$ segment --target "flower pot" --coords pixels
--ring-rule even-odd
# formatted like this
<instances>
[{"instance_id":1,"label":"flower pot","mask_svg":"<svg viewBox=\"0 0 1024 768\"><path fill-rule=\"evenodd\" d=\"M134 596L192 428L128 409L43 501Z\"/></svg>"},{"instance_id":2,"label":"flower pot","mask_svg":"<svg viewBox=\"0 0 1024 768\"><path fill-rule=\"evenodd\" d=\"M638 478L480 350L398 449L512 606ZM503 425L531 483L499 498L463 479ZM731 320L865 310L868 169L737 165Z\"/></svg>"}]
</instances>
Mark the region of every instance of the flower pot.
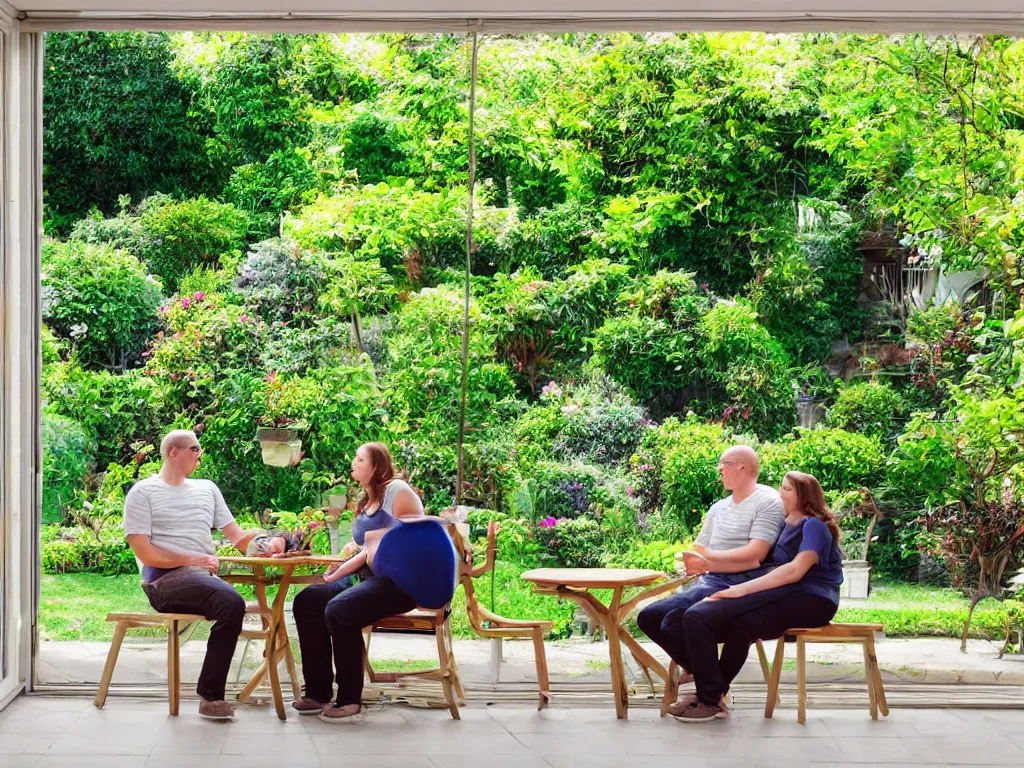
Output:
<instances>
[{"instance_id":1,"label":"flower pot","mask_svg":"<svg viewBox=\"0 0 1024 768\"><path fill-rule=\"evenodd\" d=\"M270 466L284 467L297 465L302 457L302 445L297 429L289 428L258 428L256 438L261 446L263 464Z\"/></svg>"},{"instance_id":2,"label":"flower pot","mask_svg":"<svg viewBox=\"0 0 1024 768\"><path fill-rule=\"evenodd\" d=\"M866 599L869 593L871 568L869 563L864 560L844 560L842 564L843 572L843 582L840 586L840 599Z\"/></svg>"}]
</instances>

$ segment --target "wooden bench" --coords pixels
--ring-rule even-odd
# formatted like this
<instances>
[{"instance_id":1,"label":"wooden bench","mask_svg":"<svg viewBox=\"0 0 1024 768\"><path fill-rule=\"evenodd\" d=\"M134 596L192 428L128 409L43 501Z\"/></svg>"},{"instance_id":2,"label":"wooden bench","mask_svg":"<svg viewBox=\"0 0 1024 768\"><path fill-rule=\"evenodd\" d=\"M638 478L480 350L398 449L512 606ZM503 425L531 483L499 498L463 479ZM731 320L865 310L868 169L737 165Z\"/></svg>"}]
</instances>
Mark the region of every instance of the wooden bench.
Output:
<instances>
[{"instance_id":1,"label":"wooden bench","mask_svg":"<svg viewBox=\"0 0 1024 768\"><path fill-rule=\"evenodd\" d=\"M875 652L874 634L883 630L882 624L854 624L832 623L824 627L791 629L778 639L775 655L772 665L765 711L765 718L771 718L776 704L779 699L778 692L784 656L786 638L794 638L797 646L797 668L798 722L803 725L806 720L806 644L811 643L860 643L863 648L865 674L871 717L877 721L879 709L884 716L889 715L882 679Z\"/></svg>"},{"instance_id":2,"label":"wooden bench","mask_svg":"<svg viewBox=\"0 0 1024 768\"><path fill-rule=\"evenodd\" d=\"M885 717L889 715L881 676L874 648L874 632L882 632L882 624L852 624L832 623L824 627L806 629L800 628L787 630L778 640L773 662L769 666L762 640L757 640L756 645L760 667L768 690L764 717L771 719L776 705L780 700L779 687L784 658L785 641L790 638L797 643L798 722L804 725L806 718L806 643L861 643L864 650L865 676L868 690L871 718L877 720L879 709ZM669 683L665 685L661 713L664 717L669 707L678 697L678 685L675 681L679 670L678 666L673 660L669 669Z\"/></svg>"}]
</instances>

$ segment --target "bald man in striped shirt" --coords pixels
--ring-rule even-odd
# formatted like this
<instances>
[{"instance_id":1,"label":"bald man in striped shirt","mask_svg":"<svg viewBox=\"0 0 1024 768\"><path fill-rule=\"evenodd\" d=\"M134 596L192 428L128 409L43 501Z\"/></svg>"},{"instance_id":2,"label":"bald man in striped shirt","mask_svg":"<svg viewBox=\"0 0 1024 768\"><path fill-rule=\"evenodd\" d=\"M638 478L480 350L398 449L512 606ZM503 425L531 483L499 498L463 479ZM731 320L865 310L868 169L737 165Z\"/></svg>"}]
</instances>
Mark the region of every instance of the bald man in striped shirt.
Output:
<instances>
[{"instance_id":1,"label":"bald man in striped shirt","mask_svg":"<svg viewBox=\"0 0 1024 768\"><path fill-rule=\"evenodd\" d=\"M701 574L700 578L678 593L644 608L636 618L640 629L671 656L681 668L680 683L690 682L692 676L680 660L686 656L677 649L686 647L682 618L688 609L710 595L758 576L763 572L761 566L784 527L784 514L781 498L775 489L758 483L760 464L755 451L747 445L736 445L723 452L717 466L721 481L730 495L712 505L705 516L702 527L691 552L681 555L688 574ZM670 711L677 707L689 698L682 697Z\"/></svg>"}]
</instances>

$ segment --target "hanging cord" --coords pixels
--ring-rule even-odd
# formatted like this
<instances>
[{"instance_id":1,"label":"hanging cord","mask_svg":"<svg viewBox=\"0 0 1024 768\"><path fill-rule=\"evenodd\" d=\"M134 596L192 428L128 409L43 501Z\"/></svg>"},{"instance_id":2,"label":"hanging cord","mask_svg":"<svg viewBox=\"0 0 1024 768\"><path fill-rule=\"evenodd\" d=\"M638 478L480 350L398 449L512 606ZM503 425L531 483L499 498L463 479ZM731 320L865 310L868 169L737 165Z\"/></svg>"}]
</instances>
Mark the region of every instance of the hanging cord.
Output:
<instances>
[{"instance_id":1,"label":"hanging cord","mask_svg":"<svg viewBox=\"0 0 1024 768\"><path fill-rule=\"evenodd\" d=\"M464 288L461 351L461 392L457 452L457 484L455 498L456 506L462 502L464 482L464 446L466 426L466 411L468 391L468 357L469 323L471 292L471 262L474 245L473 228L474 199L476 176L475 118L477 69L478 35L474 30L471 34L470 61L470 77L468 139L469 155L469 171L467 217L465 278Z\"/></svg>"}]
</instances>

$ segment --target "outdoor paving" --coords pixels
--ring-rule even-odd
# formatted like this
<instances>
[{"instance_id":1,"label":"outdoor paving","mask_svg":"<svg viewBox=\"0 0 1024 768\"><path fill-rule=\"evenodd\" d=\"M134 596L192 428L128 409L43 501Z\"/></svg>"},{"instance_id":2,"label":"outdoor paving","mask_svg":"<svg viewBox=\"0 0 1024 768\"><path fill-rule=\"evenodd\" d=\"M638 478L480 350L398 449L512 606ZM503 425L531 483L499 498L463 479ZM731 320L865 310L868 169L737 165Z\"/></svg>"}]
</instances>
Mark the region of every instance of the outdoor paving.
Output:
<instances>
[{"instance_id":1,"label":"outdoor paving","mask_svg":"<svg viewBox=\"0 0 1024 768\"><path fill-rule=\"evenodd\" d=\"M4 768L45 768L53 765L80 768L180 768L199 764L228 768L360 768L584 768L694 766L713 768L778 768L796 766L969 766L1020 766L1024 760L1024 715L1019 711L960 709L893 709L889 717L872 723L865 709L809 711L806 726L797 725L793 710L781 710L772 721L765 721L759 708L734 708L732 719L704 725L685 725L670 718L660 719L655 708L631 708L629 721L616 721L612 706L553 707L539 713L531 708L467 706L460 722L452 721L446 712L394 706L368 708L362 724L330 725L313 718L293 716L281 723L268 708L244 708L233 723L206 722L197 717L195 700L184 700L180 717L169 717L165 700L112 698L102 712L86 698L22 696L0 714L0 765Z\"/></svg>"}]
</instances>

